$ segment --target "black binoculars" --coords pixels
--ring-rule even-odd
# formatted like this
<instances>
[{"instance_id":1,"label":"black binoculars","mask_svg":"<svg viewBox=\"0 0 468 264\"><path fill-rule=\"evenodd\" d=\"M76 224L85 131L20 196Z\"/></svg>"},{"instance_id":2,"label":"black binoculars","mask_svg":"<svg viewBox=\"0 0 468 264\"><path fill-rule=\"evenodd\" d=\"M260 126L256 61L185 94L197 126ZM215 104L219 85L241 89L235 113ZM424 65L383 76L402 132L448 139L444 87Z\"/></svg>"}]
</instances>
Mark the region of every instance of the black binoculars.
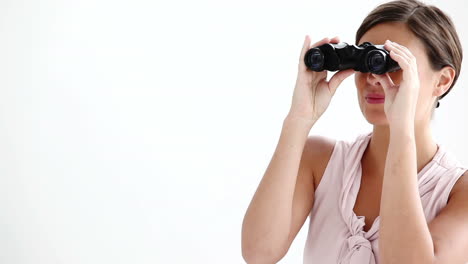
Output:
<instances>
[{"instance_id":1,"label":"black binoculars","mask_svg":"<svg viewBox=\"0 0 468 264\"><path fill-rule=\"evenodd\" d=\"M328 43L308 50L305 55L304 60L306 67L317 72L325 70L332 71L351 69L365 73L370 72L376 74L383 74L387 72L393 72L399 70L400 68L397 62L391 58L389 52L384 49L384 45L374 45L369 42L365 42L358 46L354 45L350 45L345 42L343 42L336 44Z\"/></svg>"}]
</instances>

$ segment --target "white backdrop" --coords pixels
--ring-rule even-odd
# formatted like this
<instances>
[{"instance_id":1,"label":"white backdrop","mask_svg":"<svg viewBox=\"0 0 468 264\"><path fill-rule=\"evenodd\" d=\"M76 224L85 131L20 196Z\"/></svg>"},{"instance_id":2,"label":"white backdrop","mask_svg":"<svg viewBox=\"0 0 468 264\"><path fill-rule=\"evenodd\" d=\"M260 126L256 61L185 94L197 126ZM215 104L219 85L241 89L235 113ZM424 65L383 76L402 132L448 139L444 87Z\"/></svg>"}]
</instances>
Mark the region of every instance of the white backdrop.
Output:
<instances>
[{"instance_id":1,"label":"white backdrop","mask_svg":"<svg viewBox=\"0 0 468 264\"><path fill-rule=\"evenodd\" d=\"M67 0L22 1L1 0L0 8L0 264L97 263L244 263L241 254L241 225L244 214L276 147L284 117L289 109L297 72L297 63L305 35L309 34L314 42L324 37L340 36L343 42L353 43L355 32L362 20L380 1L289 1L243 0L231 1ZM446 145L464 164L468 164L467 88L468 68L465 61L458 83L436 111L433 129L437 141ZM360 112L352 76L340 86L329 108L310 132L340 139L349 139L372 129ZM459 1L432 1L452 16L466 51L468 38L466 6ZM287 254L280 263L301 263L307 229L308 219Z\"/></svg>"}]
</instances>

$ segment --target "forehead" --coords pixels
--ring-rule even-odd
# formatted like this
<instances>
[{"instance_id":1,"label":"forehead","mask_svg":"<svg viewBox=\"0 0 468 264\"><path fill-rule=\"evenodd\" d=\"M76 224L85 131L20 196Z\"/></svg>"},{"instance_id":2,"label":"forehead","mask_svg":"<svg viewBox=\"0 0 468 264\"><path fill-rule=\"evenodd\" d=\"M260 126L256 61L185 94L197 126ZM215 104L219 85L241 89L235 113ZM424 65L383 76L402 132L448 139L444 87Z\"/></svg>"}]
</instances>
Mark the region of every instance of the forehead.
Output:
<instances>
[{"instance_id":1,"label":"forehead","mask_svg":"<svg viewBox=\"0 0 468 264\"><path fill-rule=\"evenodd\" d=\"M358 44L361 44L366 41L372 42L374 44L383 44L388 39L392 41L408 47L412 45L417 44L417 38L409 29L406 24L399 22L385 22L377 25L371 28L363 35Z\"/></svg>"},{"instance_id":2,"label":"forehead","mask_svg":"<svg viewBox=\"0 0 468 264\"><path fill-rule=\"evenodd\" d=\"M363 35L359 41L358 45L363 43L367 41L372 43L376 45L383 44L388 39L406 47L413 53L413 55L419 59L426 59L424 50L425 50L423 43L413 34L405 23L399 22L386 22L377 25L371 28Z\"/></svg>"}]
</instances>

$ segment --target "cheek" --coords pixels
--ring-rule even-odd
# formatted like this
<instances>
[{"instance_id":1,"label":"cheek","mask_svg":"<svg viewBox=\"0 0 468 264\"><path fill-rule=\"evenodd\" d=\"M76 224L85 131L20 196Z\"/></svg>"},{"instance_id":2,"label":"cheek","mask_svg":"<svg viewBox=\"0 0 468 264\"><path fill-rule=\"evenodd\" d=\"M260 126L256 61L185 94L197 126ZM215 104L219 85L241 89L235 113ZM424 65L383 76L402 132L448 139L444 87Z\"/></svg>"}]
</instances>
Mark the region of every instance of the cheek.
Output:
<instances>
[{"instance_id":1,"label":"cheek","mask_svg":"<svg viewBox=\"0 0 468 264\"><path fill-rule=\"evenodd\" d=\"M433 92L434 86L433 80L428 76L424 74L419 74L420 87L419 88L419 98L423 99L421 100L426 100L426 99L431 97Z\"/></svg>"},{"instance_id":2,"label":"cheek","mask_svg":"<svg viewBox=\"0 0 468 264\"><path fill-rule=\"evenodd\" d=\"M360 72L356 72L355 75L355 84L358 90L362 90L365 86L366 81L366 74Z\"/></svg>"},{"instance_id":3,"label":"cheek","mask_svg":"<svg viewBox=\"0 0 468 264\"><path fill-rule=\"evenodd\" d=\"M434 74L436 73L426 67L421 67L421 69L418 69L418 74L420 85L419 93L421 98L421 94L424 97L431 97L434 89L437 85L437 81Z\"/></svg>"}]
</instances>

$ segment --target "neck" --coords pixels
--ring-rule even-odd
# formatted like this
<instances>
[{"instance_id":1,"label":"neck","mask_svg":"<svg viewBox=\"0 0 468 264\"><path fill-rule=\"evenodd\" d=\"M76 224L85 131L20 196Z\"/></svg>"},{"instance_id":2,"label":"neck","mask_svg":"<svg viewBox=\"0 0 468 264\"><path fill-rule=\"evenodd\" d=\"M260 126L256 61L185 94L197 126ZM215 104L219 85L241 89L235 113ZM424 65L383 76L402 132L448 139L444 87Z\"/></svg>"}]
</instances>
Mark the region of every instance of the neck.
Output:
<instances>
[{"instance_id":1,"label":"neck","mask_svg":"<svg viewBox=\"0 0 468 264\"><path fill-rule=\"evenodd\" d=\"M384 171L390 136L390 131L388 126L379 126L375 125L368 145L363 154L362 161L363 169L365 169L371 177L379 177L375 180L383 181ZM427 125L423 126L415 127L415 138L417 158L417 169L418 173L433 159L438 149L438 147L432 136L430 128Z\"/></svg>"}]
</instances>

